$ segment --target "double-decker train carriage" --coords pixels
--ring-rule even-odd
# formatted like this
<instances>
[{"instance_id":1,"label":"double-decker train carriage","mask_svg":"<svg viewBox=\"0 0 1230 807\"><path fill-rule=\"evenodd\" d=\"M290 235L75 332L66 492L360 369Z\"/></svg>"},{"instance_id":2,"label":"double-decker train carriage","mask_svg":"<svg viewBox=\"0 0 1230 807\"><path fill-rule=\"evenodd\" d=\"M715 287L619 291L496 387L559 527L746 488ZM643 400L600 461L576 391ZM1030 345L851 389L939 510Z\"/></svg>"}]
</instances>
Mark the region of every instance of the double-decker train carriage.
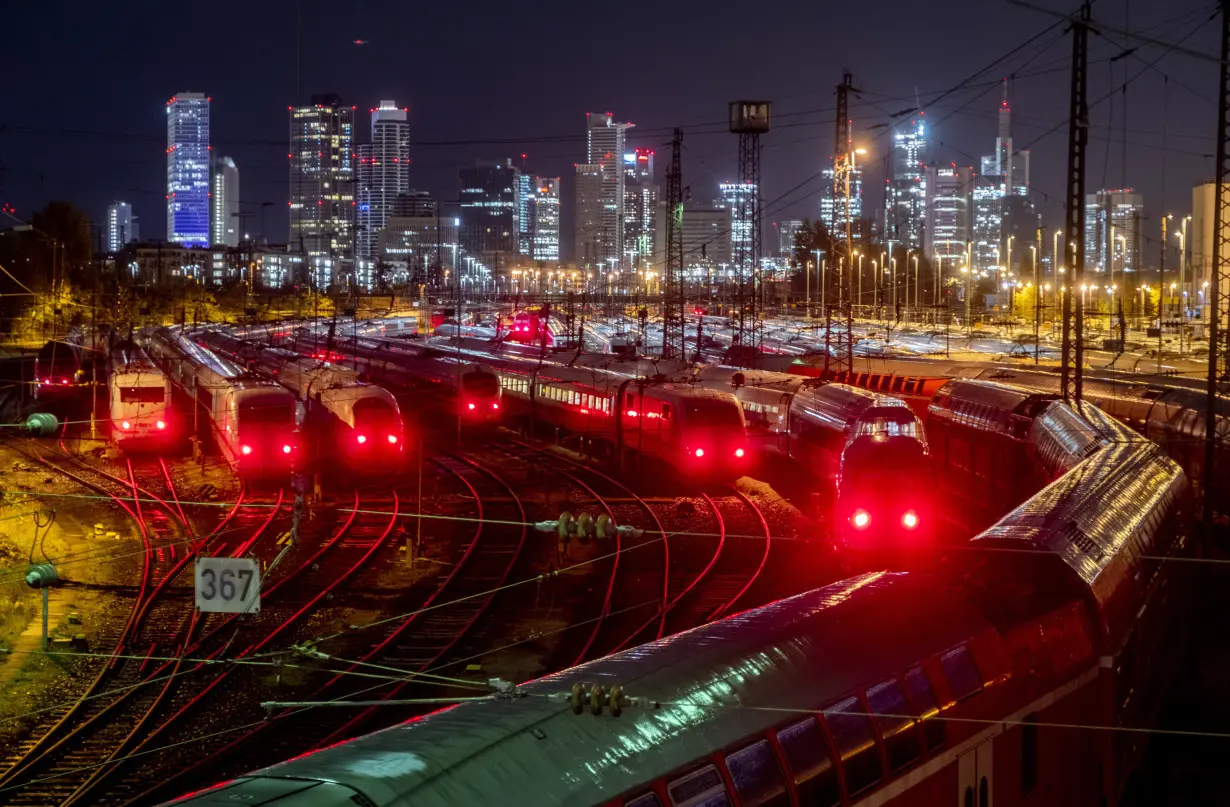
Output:
<instances>
[{"instance_id":1,"label":"double-decker train carriage","mask_svg":"<svg viewBox=\"0 0 1230 807\"><path fill-rule=\"evenodd\" d=\"M193 338L205 346L230 357L268 376L294 393L297 399L306 404L305 433L311 437L312 464L322 469L331 461L336 461L339 468L350 474L381 476L401 470L404 453L404 430L399 406L393 395L381 387L361 380L357 371L323 360L306 357L288 349L268 347L241 339L215 327L194 332Z\"/></svg>"},{"instance_id":2,"label":"double-decker train carriage","mask_svg":"<svg viewBox=\"0 0 1230 807\"><path fill-rule=\"evenodd\" d=\"M1037 490L1037 479L1026 450L1028 434L1034 419L1057 396L991 381L952 379L936 393L930 406L926 426L932 453L945 490L951 500L961 504L952 510L966 518L968 528L974 533Z\"/></svg>"},{"instance_id":3,"label":"double-decker train carriage","mask_svg":"<svg viewBox=\"0 0 1230 807\"><path fill-rule=\"evenodd\" d=\"M279 477L289 472L298 460L298 407L294 395L282 386L248 372L241 366L188 339L178 329L160 328L145 336L144 347L174 385L185 395L194 414L205 420L194 429L198 438L206 424L223 458L244 478Z\"/></svg>"},{"instance_id":4,"label":"double-decker train carriage","mask_svg":"<svg viewBox=\"0 0 1230 807\"><path fill-rule=\"evenodd\" d=\"M1152 444L1139 440L1102 442L1083 462L974 541L962 573L878 572L862 575L521 685L510 697L464 703L249 774L177 802L201 806L257 799L265 804L368 805L551 804L571 807L930 806L1056 807L1119 804L1154 714L1178 656L1166 644L1181 632L1166 629L1179 615L1182 564L1169 559L1189 552L1187 483L1181 469Z\"/></svg>"},{"instance_id":5,"label":"double-decker train carriage","mask_svg":"<svg viewBox=\"0 0 1230 807\"><path fill-rule=\"evenodd\" d=\"M413 393L418 413L430 408L443 415L459 418L466 427L484 429L498 426L503 420L504 413L501 406L502 391L494 370L459 353L450 341L441 339L388 339L362 335L332 340L306 329L295 333L287 344L305 356L353 368L361 378L388 387Z\"/></svg>"},{"instance_id":6,"label":"double-decker train carriage","mask_svg":"<svg viewBox=\"0 0 1230 807\"><path fill-rule=\"evenodd\" d=\"M126 449L169 442L178 431L172 417L171 386L167 376L154 363L144 349L131 340L121 340L110 349L108 365L108 391L111 438L117 445Z\"/></svg>"},{"instance_id":7,"label":"double-decker train carriage","mask_svg":"<svg viewBox=\"0 0 1230 807\"><path fill-rule=\"evenodd\" d=\"M922 416L926 416L929 404L935 394L951 377L939 371L930 372L928 368L920 363L899 368L877 366L877 370L865 371L853 370L827 375L822 364L814 364L799 360L786 366L789 374L813 378L823 378L830 382L847 384L871 391L893 395L907 402ZM862 367L863 359L856 362Z\"/></svg>"}]
</instances>

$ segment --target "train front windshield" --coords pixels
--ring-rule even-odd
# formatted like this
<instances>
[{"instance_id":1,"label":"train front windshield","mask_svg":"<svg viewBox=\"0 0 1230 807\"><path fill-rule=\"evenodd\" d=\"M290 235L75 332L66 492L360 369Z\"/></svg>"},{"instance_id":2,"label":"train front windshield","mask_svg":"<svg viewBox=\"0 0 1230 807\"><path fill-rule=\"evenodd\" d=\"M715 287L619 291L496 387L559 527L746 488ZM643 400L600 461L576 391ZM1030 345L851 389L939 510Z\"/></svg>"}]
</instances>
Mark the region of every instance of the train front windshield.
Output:
<instances>
[{"instance_id":1,"label":"train front windshield","mask_svg":"<svg viewBox=\"0 0 1230 807\"><path fill-rule=\"evenodd\" d=\"M279 454L291 455L293 449L294 411L290 404L284 403L264 402L259 399L240 404L238 414L238 432L241 454L246 457L259 452L260 458L266 460Z\"/></svg>"},{"instance_id":2,"label":"train front windshield","mask_svg":"<svg viewBox=\"0 0 1230 807\"><path fill-rule=\"evenodd\" d=\"M742 435L744 424L739 411L735 406L719 403L691 403L686 406L686 411L689 424L692 428L710 430L716 433L726 435Z\"/></svg>"},{"instance_id":3,"label":"train front windshield","mask_svg":"<svg viewBox=\"0 0 1230 807\"><path fill-rule=\"evenodd\" d=\"M120 402L127 404L164 404L166 397L166 389L162 386L138 386L136 387L124 387L120 389Z\"/></svg>"},{"instance_id":4,"label":"train front windshield","mask_svg":"<svg viewBox=\"0 0 1230 807\"><path fill-rule=\"evenodd\" d=\"M402 424L398 411L386 401L377 399L365 399L357 402L354 407L354 426L356 439L360 445L366 444L376 446L399 446L402 438Z\"/></svg>"}]
</instances>

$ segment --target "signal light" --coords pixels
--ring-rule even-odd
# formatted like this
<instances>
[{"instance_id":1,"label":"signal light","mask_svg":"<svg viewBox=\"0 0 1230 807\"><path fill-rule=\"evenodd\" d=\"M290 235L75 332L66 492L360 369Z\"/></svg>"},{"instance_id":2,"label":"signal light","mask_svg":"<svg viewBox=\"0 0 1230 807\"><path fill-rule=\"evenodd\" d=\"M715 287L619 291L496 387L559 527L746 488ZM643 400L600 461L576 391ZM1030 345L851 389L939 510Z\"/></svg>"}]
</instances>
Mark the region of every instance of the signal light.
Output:
<instances>
[{"instance_id":1,"label":"signal light","mask_svg":"<svg viewBox=\"0 0 1230 807\"><path fill-rule=\"evenodd\" d=\"M737 448L734 453L737 458L742 458L745 453L743 448Z\"/></svg>"},{"instance_id":2,"label":"signal light","mask_svg":"<svg viewBox=\"0 0 1230 807\"><path fill-rule=\"evenodd\" d=\"M918 525L919 521L918 516L914 510L907 510L902 517L902 523L905 528L909 529L913 529Z\"/></svg>"},{"instance_id":3,"label":"signal light","mask_svg":"<svg viewBox=\"0 0 1230 807\"><path fill-rule=\"evenodd\" d=\"M131 426L130 422L125 420L121 424L122 429L127 430L131 428Z\"/></svg>"},{"instance_id":4,"label":"signal light","mask_svg":"<svg viewBox=\"0 0 1230 807\"><path fill-rule=\"evenodd\" d=\"M366 443L367 439L365 435L361 434L357 436L357 442L361 445Z\"/></svg>"},{"instance_id":5,"label":"signal light","mask_svg":"<svg viewBox=\"0 0 1230 807\"><path fill-rule=\"evenodd\" d=\"M290 454L292 449L291 445L285 443L282 448L284 454Z\"/></svg>"},{"instance_id":6,"label":"signal light","mask_svg":"<svg viewBox=\"0 0 1230 807\"><path fill-rule=\"evenodd\" d=\"M389 444L393 445L397 444L398 440L396 435L391 434L387 437Z\"/></svg>"},{"instance_id":7,"label":"signal light","mask_svg":"<svg viewBox=\"0 0 1230 807\"><path fill-rule=\"evenodd\" d=\"M697 458L702 458L705 454L704 448L697 448L694 453Z\"/></svg>"},{"instance_id":8,"label":"signal light","mask_svg":"<svg viewBox=\"0 0 1230 807\"><path fill-rule=\"evenodd\" d=\"M859 508L853 514L851 520L853 525L858 529L864 529L870 524L871 516L866 510Z\"/></svg>"},{"instance_id":9,"label":"signal light","mask_svg":"<svg viewBox=\"0 0 1230 807\"><path fill-rule=\"evenodd\" d=\"M166 428L165 422L159 419L156 423L156 429L162 430Z\"/></svg>"},{"instance_id":10,"label":"signal light","mask_svg":"<svg viewBox=\"0 0 1230 807\"><path fill-rule=\"evenodd\" d=\"M251 447L247 445L243 445L241 448L241 452L244 456L251 455L252 451Z\"/></svg>"}]
</instances>

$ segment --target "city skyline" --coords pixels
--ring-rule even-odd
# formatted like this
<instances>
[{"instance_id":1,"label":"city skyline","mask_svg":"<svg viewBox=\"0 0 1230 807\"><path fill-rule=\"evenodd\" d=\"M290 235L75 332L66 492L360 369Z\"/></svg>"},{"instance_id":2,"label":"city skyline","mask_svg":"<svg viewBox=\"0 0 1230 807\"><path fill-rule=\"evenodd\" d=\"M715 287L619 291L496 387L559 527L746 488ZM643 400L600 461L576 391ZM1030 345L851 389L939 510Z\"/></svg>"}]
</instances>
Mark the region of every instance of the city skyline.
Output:
<instances>
[{"instance_id":1,"label":"city skyline","mask_svg":"<svg viewBox=\"0 0 1230 807\"><path fill-rule=\"evenodd\" d=\"M1011 75L1017 146L1030 146L1040 212L1049 227L1061 222L1065 141L1066 71L1025 69L1025 61L1063 63L1067 48L1059 36L934 107L930 101L1003 51L989 40L1019 28L1021 41L1051 24L1045 17L1011 7L959 2L949 12L967 24L971 45L959 56L946 56L907 71L905 58L860 58L875 37L858 26L818 64L803 69L780 47L752 69L720 64L707 76L687 76L667 89L663 77L672 65L688 64L699 44L652 67L635 61L615 67L585 56L576 70L547 69L541 76L549 103L536 105L533 115L517 113L519 102L510 96L484 91L481 104L470 102L490 60L444 60L456 77L447 86L421 82L395 67L398 56L393 42L376 37L360 49L325 14L306 6L302 40L309 53L330 52L333 59L308 59L295 71L295 38L273 10L251 9L253 25L238 33L237 43L252 42L257 31L280 31L261 40L271 69L255 76L231 76L204 52L185 61L168 59L169 45L149 35L153 22L134 14L125 29L87 11L123 51L124 43L148 43L151 49L124 57L139 78L118 102L96 109L87 132L77 134L67 110L80 107L98 81L92 77L57 85L64 103L50 107L37 102L46 78L13 88L14 108L31 111L7 129L0 144L9 147L2 201L27 212L56 197L74 200L100 223L108 202L125 198L146 221L145 236L166 238L152 205L166 193L153 158L149 104L182 86L200 89L213 98L211 139L244 169L244 212L272 201L262 233L273 243L285 240L286 176L275 159L285 149L284 123L277 110L314 91L334 89L366 110L381 98L404 98L416 134L415 185L446 197L459 163L529 154L537 174L562 177L562 231L571 233L578 134L572 121L586 108L613 109L636 124L627 146L663 147L674 124L685 126L684 185L709 189L734 173L734 138L701 125L721 118L726 100L760 89L799 128L766 136L763 183L767 217L815 218L822 185L817 179L774 206L771 202L821 168L832 147L831 88L848 62L865 97L852 100L855 139L867 148L868 193L877 188L890 147L884 124L890 114L917 104L927 112L937 163L978 166L995 134L1000 75ZM1120 105L1111 121L1105 101L1091 109L1090 185L1138 188L1145 197L1145 239L1160 238L1158 214L1187 209L1191 188L1211 173L1213 106L1209 103L1214 77L1197 62L1168 59L1164 70L1175 79L1163 94L1163 77L1132 58L1090 76L1090 98L1103 98L1109 87L1130 77L1127 160L1121 157ZM54 152L67 144L94 154L76 171L32 170L34 165L57 165ZM350 14L344 24L365 40L384 15L379 2ZM687 20L700 40L721 30L716 21L699 21L679 9L665 9L663 23ZM1164 93L1172 122L1164 181L1158 153ZM823 14L801 9L787 41L802 40ZM39 28L46 9L21 8L10 31ZM48 62L46 54L15 38L10 52L36 65ZM924 37L941 29L940 21L923 16L911 21L911 36ZM1186 43L1195 49L1216 50L1212 31L1200 30ZM175 63L174 75L145 75L139 64ZM479 50L508 31L485 28L476 33ZM435 9L423 22L432 31L452 20ZM758 20L751 29L782 35L771 20ZM565 38L559 64L581 51ZM1097 11L1110 20L1124 10L1121 3ZM172 24L182 10L167 9L161 24ZM551 20L552 30L569 31L574 24ZM856 16L841 10L825 25ZM570 238L563 238L564 259L572 259ZM98 46L83 38L83 55ZM16 161L16 150L33 157ZM527 25L512 19L512 31Z\"/></svg>"}]
</instances>

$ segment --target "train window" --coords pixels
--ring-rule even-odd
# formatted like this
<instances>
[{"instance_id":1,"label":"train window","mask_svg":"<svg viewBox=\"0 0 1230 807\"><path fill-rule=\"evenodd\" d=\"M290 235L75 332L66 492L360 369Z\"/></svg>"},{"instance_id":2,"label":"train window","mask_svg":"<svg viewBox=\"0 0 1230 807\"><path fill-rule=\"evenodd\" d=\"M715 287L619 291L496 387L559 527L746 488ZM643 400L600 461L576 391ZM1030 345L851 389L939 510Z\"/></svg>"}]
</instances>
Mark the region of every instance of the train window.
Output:
<instances>
[{"instance_id":1,"label":"train window","mask_svg":"<svg viewBox=\"0 0 1230 807\"><path fill-rule=\"evenodd\" d=\"M636 405L635 394L633 393L625 393L625 408L630 409L635 409Z\"/></svg>"},{"instance_id":2,"label":"train window","mask_svg":"<svg viewBox=\"0 0 1230 807\"><path fill-rule=\"evenodd\" d=\"M668 784L668 792L674 807L730 807L731 803L724 781L714 765L708 765L703 768Z\"/></svg>"},{"instance_id":3,"label":"train window","mask_svg":"<svg viewBox=\"0 0 1230 807\"><path fill-rule=\"evenodd\" d=\"M624 802L624 807L662 807L661 801L656 793L650 792L631 800Z\"/></svg>"},{"instance_id":4,"label":"train window","mask_svg":"<svg viewBox=\"0 0 1230 807\"><path fill-rule=\"evenodd\" d=\"M891 389L894 392L900 392L902 388L903 381L904 381L903 377L894 377L892 382Z\"/></svg>"},{"instance_id":5,"label":"train window","mask_svg":"<svg viewBox=\"0 0 1230 807\"><path fill-rule=\"evenodd\" d=\"M1022 793L1028 792L1036 787L1038 779L1038 734L1037 717L1036 713L1025 716L1022 726L1021 749L1021 789Z\"/></svg>"},{"instance_id":6,"label":"train window","mask_svg":"<svg viewBox=\"0 0 1230 807\"><path fill-rule=\"evenodd\" d=\"M843 768L848 792L851 796L876 784L883 776L873 728L870 718L857 698L850 697L824 710L824 719L829 728Z\"/></svg>"},{"instance_id":7,"label":"train window","mask_svg":"<svg viewBox=\"0 0 1230 807\"><path fill-rule=\"evenodd\" d=\"M982 686L979 674L967 647L962 645L942 654L940 661L951 691L955 699L959 701L969 697L978 692Z\"/></svg>"},{"instance_id":8,"label":"train window","mask_svg":"<svg viewBox=\"0 0 1230 807\"><path fill-rule=\"evenodd\" d=\"M891 773L898 772L916 760L920 752L916 733L913 729L914 721L909 718L910 710L904 691L896 680L889 680L876 685L867 690L867 700L885 745L888 766Z\"/></svg>"},{"instance_id":9,"label":"train window","mask_svg":"<svg viewBox=\"0 0 1230 807\"><path fill-rule=\"evenodd\" d=\"M781 729L777 734L798 793L800 807L833 807L841 802L840 785L821 728L815 719L809 718Z\"/></svg>"},{"instance_id":10,"label":"train window","mask_svg":"<svg viewBox=\"0 0 1230 807\"><path fill-rule=\"evenodd\" d=\"M784 807L790 803L782 773L768 741L762 740L750 746L726 756L726 765L736 792L743 807Z\"/></svg>"},{"instance_id":11,"label":"train window","mask_svg":"<svg viewBox=\"0 0 1230 807\"><path fill-rule=\"evenodd\" d=\"M144 386L140 387L125 387L120 389L120 401L124 403L161 403L165 401L167 393L165 388L161 386Z\"/></svg>"},{"instance_id":12,"label":"train window","mask_svg":"<svg viewBox=\"0 0 1230 807\"><path fill-rule=\"evenodd\" d=\"M906 689L912 703L912 713L922 721L925 744L928 752L933 752L945 744L945 730L943 722L934 718L938 715L937 700L933 689L921 666L915 666L906 671L905 677Z\"/></svg>"},{"instance_id":13,"label":"train window","mask_svg":"<svg viewBox=\"0 0 1230 807\"><path fill-rule=\"evenodd\" d=\"M669 404L664 403L662 406L662 416L663 420L671 420L673 416L673 407Z\"/></svg>"}]
</instances>

